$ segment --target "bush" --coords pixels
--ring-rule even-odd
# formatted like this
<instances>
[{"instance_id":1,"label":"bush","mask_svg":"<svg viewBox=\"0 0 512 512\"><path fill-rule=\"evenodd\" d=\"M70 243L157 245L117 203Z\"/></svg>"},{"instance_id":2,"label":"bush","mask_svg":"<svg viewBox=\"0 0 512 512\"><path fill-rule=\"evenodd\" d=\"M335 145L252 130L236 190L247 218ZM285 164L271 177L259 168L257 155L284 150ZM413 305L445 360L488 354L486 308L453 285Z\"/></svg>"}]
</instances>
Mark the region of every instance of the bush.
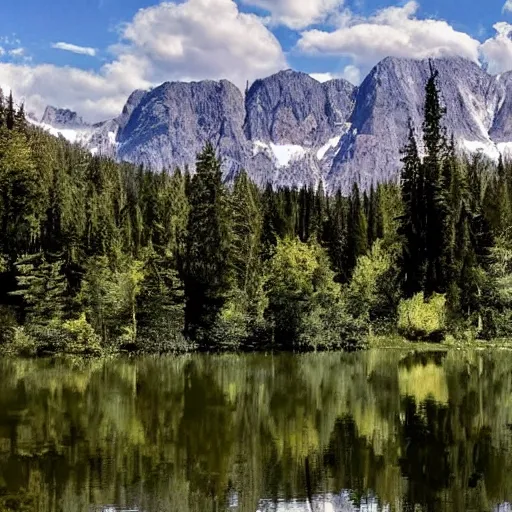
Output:
<instances>
[{"instance_id":1,"label":"bush","mask_svg":"<svg viewBox=\"0 0 512 512\"><path fill-rule=\"evenodd\" d=\"M361 317L355 318L345 310L342 304L338 302L333 302L327 307L317 307L313 308L305 319L303 331L299 335L299 345L302 350L313 350L317 351L332 350L352 350L364 348L368 332L367 322Z\"/></svg>"},{"instance_id":2,"label":"bush","mask_svg":"<svg viewBox=\"0 0 512 512\"><path fill-rule=\"evenodd\" d=\"M396 286L395 249L384 247L382 240L378 240L367 255L361 256L358 260L349 285L344 294L348 312L353 316L374 320L378 318L389 317L396 311L398 300L398 286Z\"/></svg>"},{"instance_id":3,"label":"bush","mask_svg":"<svg viewBox=\"0 0 512 512\"><path fill-rule=\"evenodd\" d=\"M1 327L0 332L0 349L2 344L8 343L12 338L13 331L18 325L16 320L16 316L12 308L4 305L0 305L0 323Z\"/></svg>"},{"instance_id":4,"label":"bush","mask_svg":"<svg viewBox=\"0 0 512 512\"><path fill-rule=\"evenodd\" d=\"M67 353L87 355L100 355L102 351L100 342L100 338L95 332L93 328L86 319L85 312L78 319L65 321L62 327L63 333L66 339L66 346L65 350Z\"/></svg>"},{"instance_id":5,"label":"bush","mask_svg":"<svg viewBox=\"0 0 512 512\"><path fill-rule=\"evenodd\" d=\"M9 356L32 357L36 357L38 347L35 339L22 327L17 326L9 330L9 339L2 347L2 352Z\"/></svg>"},{"instance_id":6,"label":"bush","mask_svg":"<svg viewBox=\"0 0 512 512\"><path fill-rule=\"evenodd\" d=\"M197 349L197 345L193 342L187 339L182 332L171 330L165 332L160 329L154 329L146 328L143 333L138 335L134 345L121 347L121 350L135 352L141 354L181 354L191 352Z\"/></svg>"},{"instance_id":7,"label":"bush","mask_svg":"<svg viewBox=\"0 0 512 512\"><path fill-rule=\"evenodd\" d=\"M423 293L419 293L409 300L402 300L399 305L398 312L398 328L401 334L411 340L438 341L443 341L446 329L446 296L435 294L426 302Z\"/></svg>"}]
</instances>

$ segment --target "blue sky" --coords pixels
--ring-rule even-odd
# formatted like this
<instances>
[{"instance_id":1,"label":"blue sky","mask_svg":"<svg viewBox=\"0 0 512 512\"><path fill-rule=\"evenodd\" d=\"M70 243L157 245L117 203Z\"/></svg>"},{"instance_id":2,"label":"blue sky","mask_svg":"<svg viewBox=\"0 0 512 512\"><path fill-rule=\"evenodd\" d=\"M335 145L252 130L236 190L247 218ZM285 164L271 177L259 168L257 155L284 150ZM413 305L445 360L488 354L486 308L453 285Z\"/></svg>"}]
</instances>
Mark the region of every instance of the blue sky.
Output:
<instances>
[{"instance_id":1,"label":"blue sky","mask_svg":"<svg viewBox=\"0 0 512 512\"><path fill-rule=\"evenodd\" d=\"M116 115L132 89L150 87L167 80L230 79L242 89L246 82L287 67L307 72L319 79L342 76L358 84L379 60L388 55L417 58L445 55L459 55L481 63L494 73L512 69L512 0L438 0L414 0L395 2L388 0L179 0L163 2L148 0L23 0L9 3L0 19L0 86L11 88L39 115L47 102L77 110L93 121Z\"/></svg>"}]
</instances>

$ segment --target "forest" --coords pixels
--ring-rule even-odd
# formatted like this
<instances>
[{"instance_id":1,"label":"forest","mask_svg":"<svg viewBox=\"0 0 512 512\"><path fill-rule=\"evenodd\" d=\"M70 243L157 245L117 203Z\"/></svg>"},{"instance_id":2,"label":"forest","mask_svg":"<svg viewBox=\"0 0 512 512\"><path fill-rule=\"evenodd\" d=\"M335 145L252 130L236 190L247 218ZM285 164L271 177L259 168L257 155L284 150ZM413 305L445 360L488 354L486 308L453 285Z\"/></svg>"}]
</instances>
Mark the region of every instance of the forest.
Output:
<instances>
[{"instance_id":1,"label":"forest","mask_svg":"<svg viewBox=\"0 0 512 512\"><path fill-rule=\"evenodd\" d=\"M371 337L397 334L411 341L471 340L505 338L512 336L512 163L501 159L496 164L481 154L459 155L452 137L443 129L443 118L450 114L443 108L434 68L425 88L425 113L423 127L411 126L404 145L400 183L377 184L368 191L354 186L349 197L319 189L259 189L242 170L231 184L223 181L221 164L212 145L208 144L198 156L194 174L183 168L160 173L90 153L30 125L11 95L0 99L0 348L1 352L29 356L62 353L93 355L116 352L169 352L273 349L299 351L364 348ZM421 127L424 138L419 142L415 134Z\"/></svg>"}]
</instances>

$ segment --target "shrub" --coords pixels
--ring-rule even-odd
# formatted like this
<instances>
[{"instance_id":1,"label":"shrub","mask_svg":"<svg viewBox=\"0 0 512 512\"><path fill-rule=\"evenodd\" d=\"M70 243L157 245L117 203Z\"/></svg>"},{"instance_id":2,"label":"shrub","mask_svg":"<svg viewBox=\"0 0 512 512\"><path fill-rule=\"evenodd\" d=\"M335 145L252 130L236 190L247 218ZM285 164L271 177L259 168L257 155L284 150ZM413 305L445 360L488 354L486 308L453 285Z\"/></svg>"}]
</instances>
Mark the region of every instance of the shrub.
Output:
<instances>
[{"instance_id":1,"label":"shrub","mask_svg":"<svg viewBox=\"0 0 512 512\"><path fill-rule=\"evenodd\" d=\"M10 356L32 357L36 357L38 347L35 339L26 331L24 327L20 327L16 326L10 330L9 340L3 345L3 353Z\"/></svg>"},{"instance_id":2,"label":"shrub","mask_svg":"<svg viewBox=\"0 0 512 512\"><path fill-rule=\"evenodd\" d=\"M95 332L91 325L87 320L84 312L78 319L65 321L62 327L63 333L66 338L66 346L65 351L69 353L88 355L100 355L102 351L100 342L100 338Z\"/></svg>"},{"instance_id":3,"label":"shrub","mask_svg":"<svg viewBox=\"0 0 512 512\"><path fill-rule=\"evenodd\" d=\"M440 341L444 338L446 327L446 296L435 294L426 302L423 293L419 293L409 300L402 300L399 305L398 312L398 330L407 338L413 340Z\"/></svg>"},{"instance_id":4,"label":"shrub","mask_svg":"<svg viewBox=\"0 0 512 512\"><path fill-rule=\"evenodd\" d=\"M383 246L382 240L377 240L368 254L360 257L354 270L350 284L344 294L348 312L353 316L370 319L381 318L390 312L395 311L398 301L396 297L398 288L395 284L394 271L395 256L393 250Z\"/></svg>"}]
</instances>

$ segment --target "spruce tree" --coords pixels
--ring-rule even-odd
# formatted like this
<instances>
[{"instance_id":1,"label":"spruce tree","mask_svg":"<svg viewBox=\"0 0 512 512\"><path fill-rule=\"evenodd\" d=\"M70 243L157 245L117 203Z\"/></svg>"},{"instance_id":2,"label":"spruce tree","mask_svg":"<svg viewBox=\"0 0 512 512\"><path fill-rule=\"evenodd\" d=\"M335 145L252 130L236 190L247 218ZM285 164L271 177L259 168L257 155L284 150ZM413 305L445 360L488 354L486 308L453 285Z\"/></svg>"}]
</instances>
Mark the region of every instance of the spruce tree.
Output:
<instances>
[{"instance_id":1,"label":"spruce tree","mask_svg":"<svg viewBox=\"0 0 512 512\"><path fill-rule=\"evenodd\" d=\"M23 301L23 308L25 320L32 325L47 326L52 323L62 321L65 312L67 283L63 271L63 262L56 258L52 263L46 259L43 254L39 253L19 258L15 263L17 285L17 289L10 294L21 297Z\"/></svg>"},{"instance_id":2,"label":"spruce tree","mask_svg":"<svg viewBox=\"0 0 512 512\"><path fill-rule=\"evenodd\" d=\"M3 92L1 88L0 89L0 129L6 126L6 111L5 100Z\"/></svg>"},{"instance_id":3,"label":"spruce tree","mask_svg":"<svg viewBox=\"0 0 512 512\"><path fill-rule=\"evenodd\" d=\"M201 329L206 330L213 325L225 302L232 283L232 266L230 250L231 242L231 225L228 213L226 191L222 183L222 175L220 163L211 144L208 144L198 157L195 175L192 180L190 196L190 213L188 225L187 250L187 262L185 283L186 299L186 324L188 333L195 338Z\"/></svg>"},{"instance_id":4,"label":"spruce tree","mask_svg":"<svg viewBox=\"0 0 512 512\"><path fill-rule=\"evenodd\" d=\"M237 288L242 291L249 301L253 301L258 291L261 280L261 253L262 219L257 188L249 179L246 172L241 172L235 180L231 201L233 221L232 250L234 272Z\"/></svg>"},{"instance_id":5,"label":"spruce tree","mask_svg":"<svg viewBox=\"0 0 512 512\"><path fill-rule=\"evenodd\" d=\"M331 264L336 274L336 280L339 282L347 282L349 278L349 271L347 259L348 231L348 202L338 190L334 198L331 198L328 207L326 224L324 232L324 243L327 249Z\"/></svg>"},{"instance_id":6,"label":"spruce tree","mask_svg":"<svg viewBox=\"0 0 512 512\"><path fill-rule=\"evenodd\" d=\"M425 206L425 227L426 271L425 290L427 297L436 292L444 292L444 276L443 260L445 216L443 196L443 183L442 176L443 158L446 146L446 141L442 125L442 121L445 111L441 105L440 96L437 84L438 72L430 61L430 76L426 85L425 109L423 128L424 136L425 156L422 168L424 173L424 193L421 198Z\"/></svg>"},{"instance_id":7,"label":"spruce tree","mask_svg":"<svg viewBox=\"0 0 512 512\"><path fill-rule=\"evenodd\" d=\"M423 170L419 155L413 127L409 120L409 129L408 142L402 152L401 192L404 211L400 221L400 232L404 239L403 245L402 266L405 296L410 297L422 289L424 284L426 260L425 249L425 230L422 205L421 204L423 192Z\"/></svg>"},{"instance_id":8,"label":"spruce tree","mask_svg":"<svg viewBox=\"0 0 512 512\"><path fill-rule=\"evenodd\" d=\"M183 334L185 322L184 309L184 293L183 284L174 268L174 256L170 253L160 256L149 247L143 270L144 278L140 285L140 292L137 297L137 330L139 338L138 346L143 349L160 352L169 351L178 351L183 349Z\"/></svg>"},{"instance_id":9,"label":"spruce tree","mask_svg":"<svg viewBox=\"0 0 512 512\"><path fill-rule=\"evenodd\" d=\"M13 130L15 125L15 117L16 113L14 103L12 91L11 89L8 99L6 111L6 126L8 130Z\"/></svg>"},{"instance_id":10,"label":"spruce tree","mask_svg":"<svg viewBox=\"0 0 512 512\"><path fill-rule=\"evenodd\" d=\"M360 192L356 182L353 186L349 204L348 229L347 260L348 270L350 274L355 266L359 257L366 254L368 250L367 219L364 210Z\"/></svg>"}]
</instances>

